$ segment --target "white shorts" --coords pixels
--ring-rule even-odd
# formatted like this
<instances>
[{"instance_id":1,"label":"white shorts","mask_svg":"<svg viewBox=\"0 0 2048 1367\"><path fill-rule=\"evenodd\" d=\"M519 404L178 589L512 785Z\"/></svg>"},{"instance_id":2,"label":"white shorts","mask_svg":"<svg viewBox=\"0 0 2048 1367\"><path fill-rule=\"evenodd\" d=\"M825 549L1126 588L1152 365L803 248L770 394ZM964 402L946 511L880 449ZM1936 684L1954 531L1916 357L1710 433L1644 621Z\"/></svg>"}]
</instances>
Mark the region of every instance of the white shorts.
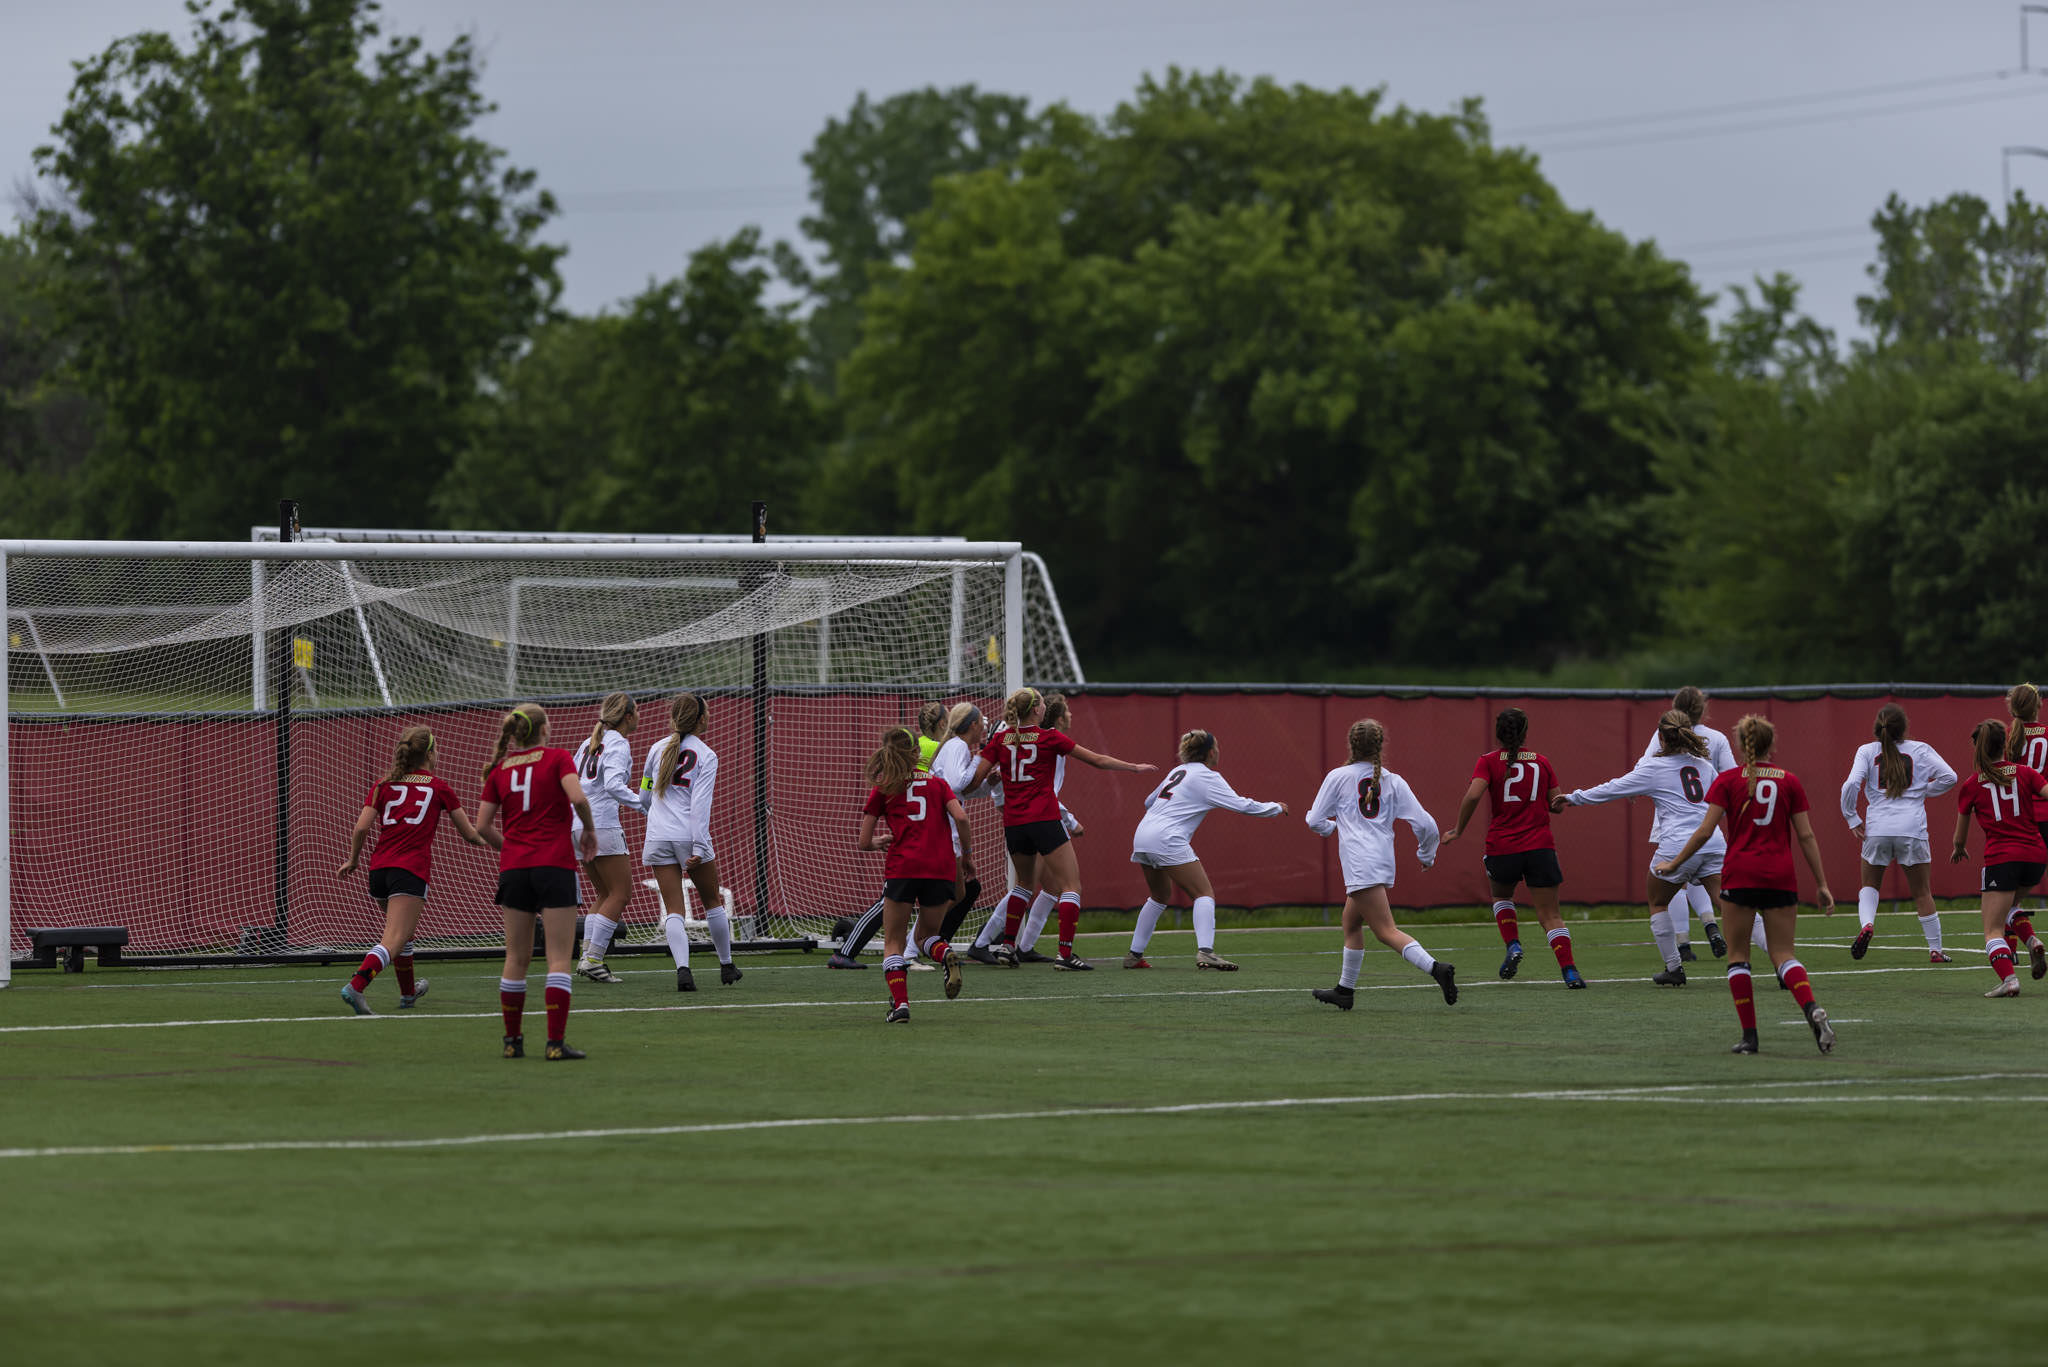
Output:
<instances>
[{"instance_id":1,"label":"white shorts","mask_svg":"<svg viewBox=\"0 0 2048 1367\"><path fill-rule=\"evenodd\" d=\"M692 856L704 863L712 862L715 856L710 842L692 842L649 838L644 843L641 858L642 865L649 867L670 865L684 867Z\"/></svg>"},{"instance_id":2,"label":"white shorts","mask_svg":"<svg viewBox=\"0 0 2048 1367\"><path fill-rule=\"evenodd\" d=\"M1683 886L1701 882L1706 878L1720 876L1723 867L1725 850L1701 850L1669 875L1657 873L1654 868L1678 850L1666 852L1661 849L1652 855L1651 875L1671 884Z\"/></svg>"},{"instance_id":3,"label":"white shorts","mask_svg":"<svg viewBox=\"0 0 2048 1367\"><path fill-rule=\"evenodd\" d=\"M1156 845L1134 848L1130 858L1132 862L1148 867L1164 868L1198 862L1198 857L1187 840L1179 839Z\"/></svg>"},{"instance_id":4,"label":"white shorts","mask_svg":"<svg viewBox=\"0 0 2048 1367\"><path fill-rule=\"evenodd\" d=\"M627 855L629 852L623 828L615 826L597 826L596 831L598 857ZM572 821L572 846L576 848L580 859L580 846L583 827L579 821Z\"/></svg>"},{"instance_id":5,"label":"white shorts","mask_svg":"<svg viewBox=\"0 0 2048 1367\"><path fill-rule=\"evenodd\" d=\"M1391 861L1364 860L1355 862L1344 858L1341 862L1347 895L1377 886L1392 887L1395 881L1395 868Z\"/></svg>"},{"instance_id":6,"label":"white shorts","mask_svg":"<svg viewBox=\"0 0 2048 1367\"><path fill-rule=\"evenodd\" d=\"M1861 858L1864 863L1879 867L1895 864L1912 866L1930 864L1932 860L1929 841L1903 836L1867 836L1862 845Z\"/></svg>"}]
</instances>

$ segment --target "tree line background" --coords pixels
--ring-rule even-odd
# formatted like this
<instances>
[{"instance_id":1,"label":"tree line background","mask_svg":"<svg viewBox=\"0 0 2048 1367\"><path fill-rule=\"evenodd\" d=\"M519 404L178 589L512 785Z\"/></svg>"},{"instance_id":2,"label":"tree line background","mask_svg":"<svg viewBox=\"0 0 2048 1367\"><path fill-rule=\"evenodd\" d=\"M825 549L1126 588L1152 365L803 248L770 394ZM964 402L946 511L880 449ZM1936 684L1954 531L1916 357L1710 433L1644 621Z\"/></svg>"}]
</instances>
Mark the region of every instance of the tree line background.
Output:
<instances>
[{"instance_id":1,"label":"tree line background","mask_svg":"<svg viewBox=\"0 0 2048 1367\"><path fill-rule=\"evenodd\" d=\"M812 143L804 250L746 231L695 251L682 274L594 316L561 310L551 194L473 130L488 109L477 51L382 34L369 0L214 0L187 35L136 34L86 62L36 167L19 231L0 239L0 535L240 538L288 493L325 524L631 531L740 531L749 499L771 499L776 531L1018 538L1047 557L1090 677L1629 684L2000 679L2048 672L2048 562L2031 552L2048 515L2048 215L2023 198L1881 205L1861 338L1846 346L1803 314L1788 275L1738 288L1717 322L1685 264L1564 204L1529 151L1494 145L1480 103L1432 116L1362 93L1169 70L1104 118L967 86L861 99Z\"/></svg>"}]
</instances>

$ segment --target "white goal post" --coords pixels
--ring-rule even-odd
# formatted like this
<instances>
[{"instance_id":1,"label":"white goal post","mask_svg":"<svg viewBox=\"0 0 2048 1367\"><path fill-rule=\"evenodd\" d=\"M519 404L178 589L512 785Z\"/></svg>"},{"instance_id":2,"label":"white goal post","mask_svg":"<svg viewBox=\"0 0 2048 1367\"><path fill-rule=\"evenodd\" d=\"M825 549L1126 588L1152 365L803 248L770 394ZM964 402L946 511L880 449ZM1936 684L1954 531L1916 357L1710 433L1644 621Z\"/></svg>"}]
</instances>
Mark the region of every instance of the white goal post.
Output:
<instances>
[{"instance_id":1,"label":"white goal post","mask_svg":"<svg viewBox=\"0 0 2048 1367\"><path fill-rule=\"evenodd\" d=\"M641 702L636 757L667 732L667 696L685 688L709 700L709 741L722 757L712 825L722 879L765 939L814 939L873 900L880 861L852 850L862 763L884 728L911 721L924 700L993 702L1025 682L1081 678L1044 566L1016 543L929 539L843 540L587 537L312 530L305 541L198 542L0 541L0 605L10 636L0 692L8 720L0 739L0 987L35 929L125 926L128 956L162 960L346 956L375 938L380 921L360 882L335 878L362 797L382 775L401 727L426 723L439 737L437 769L471 805L505 705L531 699L549 707L552 743L572 750L589 731L601 696L622 689ZM421 950L477 950L503 935L491 900L496 864L448 835L439 842ZM1000 826L990 803L974 803L978 850L1000 863ZM655 919L652 897L636 891L627 924Z\"/></svg>"}]
</instances>

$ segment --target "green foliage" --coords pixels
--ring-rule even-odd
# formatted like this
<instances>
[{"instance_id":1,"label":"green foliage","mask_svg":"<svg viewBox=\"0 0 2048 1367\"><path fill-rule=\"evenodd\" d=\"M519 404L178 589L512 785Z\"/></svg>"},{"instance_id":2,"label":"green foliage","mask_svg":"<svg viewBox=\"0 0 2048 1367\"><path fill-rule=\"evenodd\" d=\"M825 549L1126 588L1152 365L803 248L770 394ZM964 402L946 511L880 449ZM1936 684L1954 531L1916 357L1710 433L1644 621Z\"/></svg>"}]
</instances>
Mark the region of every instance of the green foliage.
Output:
<instances>
[{"instance_id":1,"label":"green foliage","mask_svg":"<svg viewBox=\"0 0 2048 1367\"><path fill-rule=\"evenodd\" d=\"M98 415L84 397L57 378L67 349L37 291L48 268L25 237L0 235L0 525L9 535L45 536L67 531L71 513L68 491L92 451L99 429Z\"/></svg>"},{"instance_id":2,"label":"green foliage","mask_svg":"<svg viewBox=\"0 0 2048 1367\"><path fill-rule=\"evenodd\" d=\"M1858 300L1862 320L1872 330L1874 349L1925 369L1952 365L1989 364L2026 381L2039 376L2048 357L2048 212L2017 194L2001 220L1979 196L1960 193L1922 208L1908 206L1894 194L1872 220L1879 239L1878 261L1872 269L1877 291Z\"/></svg>"},{"instance_id":3,"label":"green foliage","mask_svg":"<svg viewBox=\"0 0 2048 1367\"><path fill-rule=\"evenodd\" d=\"M535 240L554 203L470 130L492 108L478 91L479 57L468 37L432 54L414 37L381 40L369 0L201 0L186 45L158 32L127 37L80 65L67 107L35 164L65 197L35 213L30 232L53 266L46 280L54 327L70 343L68 374L105 410L111 431L89 459L79 517L88 529L115 535L235 536L280 494L294 494L332 523L412 522L466 438L478 384L509 357L555 296L558 249Z\"/></svg>"}]
</instances>

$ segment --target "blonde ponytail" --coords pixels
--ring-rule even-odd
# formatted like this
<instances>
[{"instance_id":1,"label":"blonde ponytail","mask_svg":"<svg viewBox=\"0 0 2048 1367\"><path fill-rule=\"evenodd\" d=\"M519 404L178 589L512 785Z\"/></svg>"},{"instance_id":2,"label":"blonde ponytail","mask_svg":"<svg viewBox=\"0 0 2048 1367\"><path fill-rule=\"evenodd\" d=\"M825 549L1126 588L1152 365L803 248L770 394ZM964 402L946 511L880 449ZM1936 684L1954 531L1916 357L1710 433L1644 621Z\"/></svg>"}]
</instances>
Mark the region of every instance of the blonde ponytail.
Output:
<instances>
[{"instance_id":1,"label":"blonde ponytail","mask_svg":"<svg viewBox=\"0 0 2048 1367\"><path fill-rule=\"evenodd\" d=\"M698 732L705 722L706 710L702 700L692 693L678 693L672 700L670 708L671 729L666 750L658 767L655 790L658 795L665 795L673 782L679 765L685 738Z\"/></svg>"},{"instance_id":2,"label":"blonde ponytail","mask_svg":"<svg viewBox=\"0 0 2048 1367\"><path fill-rule=\"evenodd\" d=\"M531 744L540 736L547 720L546 711L537 703L528 702L517 705L505 714L492 756L482 772L485 780L501 764L512 745L524 748Z\"/></svg>"},{"instance_id":3,"label":"blonde ponytail","mask_svg":"<svg viewBox=\"0 0 2048 1367\"><path fill-rule=\"evenodd\" d=\"M613 692L602 700L599 717L586 741L583 774L585 778L595 779L600 774L604 735L607 730L615 730L636 713L636 705L630 696L622 692Z\"/></svg>"}]
</instances>

